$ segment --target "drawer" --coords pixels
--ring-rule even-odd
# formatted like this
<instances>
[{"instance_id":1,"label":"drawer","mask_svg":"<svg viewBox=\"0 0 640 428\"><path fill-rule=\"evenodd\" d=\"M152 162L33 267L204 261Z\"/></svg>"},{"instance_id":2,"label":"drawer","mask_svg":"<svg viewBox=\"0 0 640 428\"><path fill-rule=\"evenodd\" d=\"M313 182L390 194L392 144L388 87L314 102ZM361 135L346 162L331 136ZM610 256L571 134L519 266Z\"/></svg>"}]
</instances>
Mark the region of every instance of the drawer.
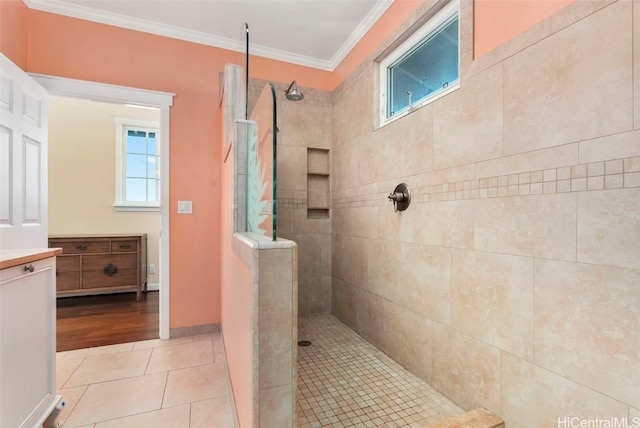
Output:
<instances>
[{"instance_id":1,"label":"drawer","mask_svg":"<svg viewBox=\"0 0 640 428\"><path fill-rule=\"evenodd\" d=\"M77 241L50 241L49 246L52 247L58 247L62 248L63 254L75 254L98 253L110 253L110 241L83 241L79 240Z\"/></svg>"},{"instance_id":2,"label":"drawer","mask_svg":"<svg viewBox=\"0 0 640 428\"><path fill-rule=\"evenodd\" d=\"M111 252L115 253L120 252L137 252L137 240L130 240L126 241L122 241L111 241Z\"/></svg>"},{"instance_id":3,"label":"drawer","mask_svg":"<svg viewBox=\"0 0 640 428\"><path fill-rule=\"evenodd\" d=\"M56 260L56 264L57 272L80 272L80 256L58 256Z\"/></svg>"},{"instance_id":4,"label":"drawer","mask_svg":"<svg viewBox=\"0 0 640 428\"><path fill-rule=\"evenodd\" d=\"M60 272L60 271L56 273L56 287L57 291L70 290L80 290L80 272Z\"/></svg>"},{"instance_id":5,"label":"drawer","mask_svg":"<svg viewBox=\"0 0 640 428\"><path fill-rule=\"evenodd\" d=\"M120 269L112 276L107 275L102 271L84 271L82 275L82 288L87 289L107 287L136 286L137 284L137 269Z\"/></svg>"},{"instance_id":6,"label":"drawer","mask_svg":"<svg viewBox=\"0 0 640 428\"><path fill-rule=\"evenodd\" d=\"M114 265L118 270L129 269L137 269L137 254L133 253L131 254L119 254L97 255L87 255L82 257L82 268L83 272L92 271L98 271L103 272L105 267L110 264Z\"/></svg>"}]
</instances>

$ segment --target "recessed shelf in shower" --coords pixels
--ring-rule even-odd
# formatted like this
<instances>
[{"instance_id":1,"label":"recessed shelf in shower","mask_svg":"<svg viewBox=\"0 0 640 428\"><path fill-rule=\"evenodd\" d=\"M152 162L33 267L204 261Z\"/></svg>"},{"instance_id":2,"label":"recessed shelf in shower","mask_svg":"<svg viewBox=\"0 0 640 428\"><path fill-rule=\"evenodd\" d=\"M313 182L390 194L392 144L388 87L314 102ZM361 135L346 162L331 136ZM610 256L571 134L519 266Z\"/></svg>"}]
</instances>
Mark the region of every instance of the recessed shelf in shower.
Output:
<instances>
[{"instance_id":1,"label":"recessed shelf in shower","mask_svg":"<svg viewBox=\"0 0 640 428\"><path fill-rule=\"evenodd\" d=\"M330 191L329 180L330 176L329 153L328 149L307 148L307 219L329 219Z\"/></svg>"}]
</instances>

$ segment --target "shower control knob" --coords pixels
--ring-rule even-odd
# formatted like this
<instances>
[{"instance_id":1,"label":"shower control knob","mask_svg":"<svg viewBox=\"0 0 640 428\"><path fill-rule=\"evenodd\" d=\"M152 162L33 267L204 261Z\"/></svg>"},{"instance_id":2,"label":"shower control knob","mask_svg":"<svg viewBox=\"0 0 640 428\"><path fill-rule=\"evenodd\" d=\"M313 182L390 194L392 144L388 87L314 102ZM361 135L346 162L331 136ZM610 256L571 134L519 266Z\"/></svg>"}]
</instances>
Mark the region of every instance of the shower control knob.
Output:
<instances>
[{"instance_id":1,"label":"shower control knob","mask_svg":"<svg viewBox=\"0 0 640 428\"><path fill-rule=\"evenodd\" d=\"M392 201L394 206L394 212L407 210L411 200L410 192L408 186L404 183L400 183L402 184L397 185L393 192L388 195L388 199Z\"/></svg>"},{"instance_id":2,"label":"shower control knob","mask_svg":"<svg viewBox=\"0 0 640 428\"><path fill-rule=\"evenodd\" d=\"M395 193L390 193L388 197L390 199L393 201L398 202L403 202L405 199L407 195L403 193L397 192Z\"/></svg>"}]
</instances>

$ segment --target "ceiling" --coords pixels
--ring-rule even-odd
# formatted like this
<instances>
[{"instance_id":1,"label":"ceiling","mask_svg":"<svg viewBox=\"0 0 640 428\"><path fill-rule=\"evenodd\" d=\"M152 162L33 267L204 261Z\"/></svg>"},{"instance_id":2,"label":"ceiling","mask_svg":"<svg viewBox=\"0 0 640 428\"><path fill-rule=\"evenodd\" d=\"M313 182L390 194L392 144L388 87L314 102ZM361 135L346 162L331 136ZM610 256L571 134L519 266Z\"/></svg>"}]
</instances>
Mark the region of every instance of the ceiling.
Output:
<instances>
[{"instance_id":1,"label":"ceiling","mask_svg":"<svg viewBox=\"0 0 640 428\"><path fill-rule=\"evenodd\" d=\"M118 26L242 52L246 52L246 36L245 23L249 28L249 50L251 54L330 71L334 70L348 53L391 4L394 0L134 0L23 0L30 8Z\"/></svg>"}]
</instances>

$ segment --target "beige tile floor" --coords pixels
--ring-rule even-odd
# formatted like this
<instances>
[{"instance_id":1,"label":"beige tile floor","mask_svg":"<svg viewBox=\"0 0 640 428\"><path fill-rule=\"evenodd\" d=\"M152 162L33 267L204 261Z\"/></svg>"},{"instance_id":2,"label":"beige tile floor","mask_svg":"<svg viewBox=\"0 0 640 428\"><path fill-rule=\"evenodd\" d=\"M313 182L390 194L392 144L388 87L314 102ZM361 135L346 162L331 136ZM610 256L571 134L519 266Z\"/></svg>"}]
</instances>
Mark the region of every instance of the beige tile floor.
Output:
<instances>
[{"instance_id":1,"label":"beige tile floor","mask_svg":"<svg viewBox=\"0 0 640 428\"><path fill-rule=\"evenodd\" d=\"M235 428L235 412L229 384L223 344L219 332L214 334L190 336L167 340L151 340L62 352L57 353L57 388L66 404L59 418L64 428Z\"/></svg>"},{"instance_id":2,"label":"beige tile floor","mask_svg":"<svg viewBox=\"0 0 640 428\"><path fill-rule=\"evenodd\" d=\"M299 320L299 339L313 341L310 347L298 347L297 419L299 428L336 427L355 427L359 428L376 427L403 427L420 428L458 414L464 411L424 382L417 378L331 315L322 315Z\"/></svg>"},{"instance_id":3,"label":"beige tile floor","mask_svg":"<svg viewBox=\"0 0 640 428\"><path fill-rule=\"evenodd\" d=\"M151 340L77 350L57 353L57 388L66 404L60 417L63 428L235 428L235 413L221 336L215 333L164 340ZM324 315L299 320L299 337L314 342L311 347L298 347L298 369L297 418L299 428L336 427L422 427L463 411L428 385L412 375L384 354L330 315Z\"/></svg>"}]
</instances>

